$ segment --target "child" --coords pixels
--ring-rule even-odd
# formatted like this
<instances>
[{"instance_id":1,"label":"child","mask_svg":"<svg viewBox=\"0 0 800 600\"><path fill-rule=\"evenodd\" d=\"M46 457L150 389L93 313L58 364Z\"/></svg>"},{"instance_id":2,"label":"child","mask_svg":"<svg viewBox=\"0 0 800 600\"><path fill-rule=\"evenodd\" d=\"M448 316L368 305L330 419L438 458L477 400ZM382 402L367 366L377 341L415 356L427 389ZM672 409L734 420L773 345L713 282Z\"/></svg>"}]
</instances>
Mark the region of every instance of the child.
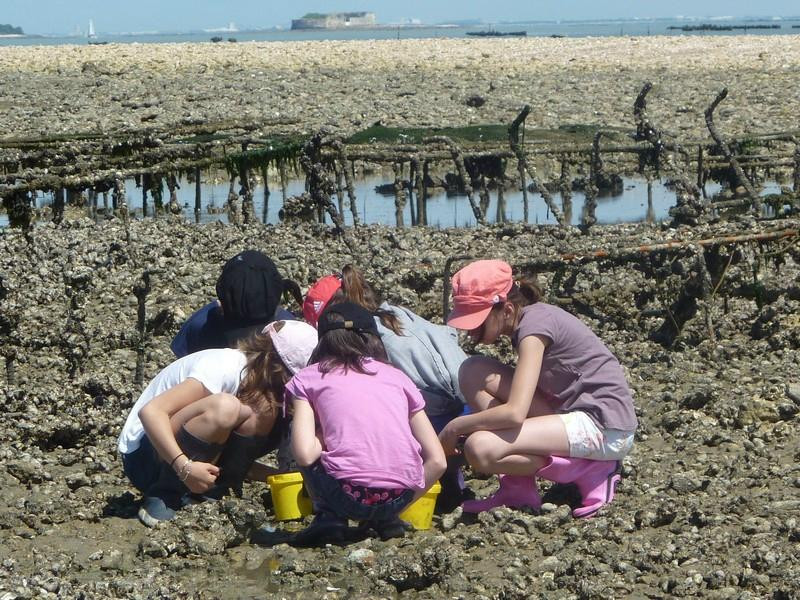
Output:
<instances>
[{"instance_id":1,"label":"child","mask_svg":"<svg viewBox=\"0 0 800 600\"><path fill-rule=\"evenodd\" d=\"M281 276L273 261L260 251L248 250L239 253L225 263L216 284L217 299L199 309L189 317L171 343L172 352L179 358L198 351L213 348L236 348L238 341L263 329L266 324L276 320L293 320L294 316L279 304L284 291L289 291L298 302L302 302L299 286L294 282Z\"/></svg>"},{"instance_id":2,"label":"child","mask_svg":"<svg viewBox=\"0 0 800 600\"><path fill-rule=\"evenodd\" d=\"M286 386L286 394L294 406L291 442L294 456L299 464L312 497L316 515L311 525L296 535L293 544L303 546L345 541L348 519L360 521L373 528L382 539L403 535L406 526L397 516L408 504L425 493L442 474L446 465L444 453L424 410L424 402L418 390L402 372L389 365L372 313L357 304L345 302L328 307L320 316L318 325L319 343L310 360L312 365L296 374Z\"/></svg>"},{"instance_id":3,"label":"child","mask_svg":"<svg viewBox=\"0 0 800 600\"><path fill-rule=\"evenodd\" d=\"M405 308L382 302L359 270L347 264L340 275L331 275L321 278L310 288L303 304L303 315L310 324L316 325L318 316L328 304L346 300L358 304L373 313L377 329L390 363L407 375L420 391L425 402L425 411L437 432L451 420L464 412L465 404L458 387L458 370L467 356L459 346L457 332L450 327L434 324ZM462 503L463 497L463 480L460 467L460 458L451 461L441 481L442 490L437 499L437 511L449 512Z\"/></svg>"},{"instance_id":4,"label":"child","mask_svg":"<svg viewBox=\"0 0 800 600\"><path fill-rule=\"evenodd\" d=\"M620 462L632 448L637 421L630 392L621 365L595 334L574 316L557 307L540 302L542 292L535 283L513 280L511 266L500 260L480 260L467 265L452 277L454 306L447 323L468 332L474 341L491 345L501 336L509 336L518 354L516 369L485 357L471 357L460 368L460 387L475 414L455 418L439 434L446 453L454 453L459 437L467 436L463 452L474 469L484 472L501 474L499 492L484 500L463 503L466 512L478 512L502 505L538 509L541 504L534 476L562 483L575 483L582 497L581 506L572 511L575 517L589 517L612 500L619 475Z\"/></svg>"},{"instance_id":5,"label":"child","mask_svg":"<svg viewBox=\"0 0 800 600\"><path fill-rule=\"evenodd\" d=\"M269 324L262 331L240 342L238 349L208 349L178 359L161 371L146 388L131 410L119 438L118 446L126 475L145 498L137 516L145 525L152 526L174 517L176 511L192 499L189 493L217 499L231 488L239 489L254 460L274 448L281 438L283 423L280 407L286 381L296 372L305 367L317 341L316 331L310 325L297 321L280 321Z\"/></svg>"}]
</instances>

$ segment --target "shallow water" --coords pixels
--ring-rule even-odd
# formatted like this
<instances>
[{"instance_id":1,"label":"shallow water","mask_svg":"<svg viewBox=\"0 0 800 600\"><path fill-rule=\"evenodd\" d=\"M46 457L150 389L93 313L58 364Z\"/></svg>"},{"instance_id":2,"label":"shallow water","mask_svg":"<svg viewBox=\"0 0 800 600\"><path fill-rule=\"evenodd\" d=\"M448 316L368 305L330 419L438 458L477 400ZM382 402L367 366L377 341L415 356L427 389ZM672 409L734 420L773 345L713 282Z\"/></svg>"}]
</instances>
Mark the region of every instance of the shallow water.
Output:
<instances>
[{"instance_id":1,"label":"shallow water","mask_svg":"<svg viewBox=\"0 0 800 600\"><path fill-rule=\"evenodd\" d=\"M596 215L599 224L630 222L658 222L669 218L668 211L675 203L675 191L665 186L662 181L653 181L650 195L645 179L624 178L623 192L619 195L598 197ZM375 187L392 181L380 175L373 175L354 181L359 217L363 223L373 224L396 225L394 196L377 193ZM475 226L476 221L466 195L449 193L439 188L428 191L427 210L429 226L439 228ZM204 181L201 186L201 210L198 223L228 222L226 212L218 212L227 200L229 182ZM505 211L498 212L497 190L491 190L487 218L487 222L522 221L524 216L523 196L521 191L505 190ZM259 184L254 191L255 213L260 222L274 224L280 223L279 212L283 204L283 192L272 183L269 198L265 199L263 184ZM556 224L555 219L538 193L529 193L529 222L535 224ZM187 220L194 221L195 184L181 178L177 196ZM142 191L132 179L125 182L128 207L136 217L143 217ZM585 198L583 192L575 191L572 196L571 224L577 225L581 223ZM292 178L287 185L287 196L300 195L304 190L304 180ZM52 194L40 192L35 201L36 208L41 208L52 205ZM767 182L761 194L778 193L781 187L776 182ZM411 225L412 202L407 200L404 211L404 225ZM344 222L351 226L353 222L345 194ZM709 196L719 192L720 185L708 183L705 188ZM153 217L153 199L147 194L147 217ZM563 210L561 194L555 191L552 196L557 206ZM8 225L8 214L0 213L0 228ZM164 204L169 201L169 192L164 188ZM98 208L104 206L102 197L98 197ZM414 194L413 204L416 208L417 198Z\"/></svg>"},{"instance_id":2,"label":"shallow water","mask_svg":"<svg viewBox=\"0 0 800 600\"><path fill-rule=\"evenodd\" d=\"M677 18L603 19L501 23L478 23L467 26L425 26L399 27L387 24L376 28L360 29L305 30L275 29L248 31L137 32L133 33L114 33L99 31L95 42L120 43L188 43L209 42L211 37L234 38L240 42L265 42L384 39L465 38L467 32L494 30L498 32L510 32L525 31L528 37L601 37L667 35L671 36L780 35L800 35L800 17L754 17L750 18L710 17ZM87 44L86 35L65 35L55 34L42 36L0 37L0 45L42 45ZM681 31L680 26L706 23L723 26L752 27L779 25L778 29L734 29L726 31Z\"/></svg>"}]
</instances>

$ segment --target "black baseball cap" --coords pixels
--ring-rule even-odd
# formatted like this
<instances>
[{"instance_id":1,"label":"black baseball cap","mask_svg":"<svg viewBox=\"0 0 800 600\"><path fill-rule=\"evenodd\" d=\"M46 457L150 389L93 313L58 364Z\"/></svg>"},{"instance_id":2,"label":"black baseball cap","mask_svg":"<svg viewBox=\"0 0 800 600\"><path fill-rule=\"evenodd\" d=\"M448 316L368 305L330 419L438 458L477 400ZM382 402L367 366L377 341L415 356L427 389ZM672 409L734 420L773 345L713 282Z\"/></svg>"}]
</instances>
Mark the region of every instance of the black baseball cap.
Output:
<instances>
[{"instance_id":1,"label":"black baseball cap","mask_svg":"<svg viewBox=\"0 0 800 600\"><path fill-rule=\"evenodd\" d=\"M357 332L370 333L377 336L378 332L373 313L360 305L352 302L343 302L330 305L323 311L319 318L318 325L318 334L320 338L329 331L340 329L345 329Z\"/></svg>"},{"instance_id":2,"label":"black baseball cap","mask_svg":"<svg viewBox=\"0 0 800 600\"><path fill-rule=\"evenodd\" d=\"M224 265L216 285L216 291L222 310L225 337L230 345L260 329L273 320L284 290L284 281L273 261L260 251L246 250L229 259Z\"/></svg>"}]
</instances>

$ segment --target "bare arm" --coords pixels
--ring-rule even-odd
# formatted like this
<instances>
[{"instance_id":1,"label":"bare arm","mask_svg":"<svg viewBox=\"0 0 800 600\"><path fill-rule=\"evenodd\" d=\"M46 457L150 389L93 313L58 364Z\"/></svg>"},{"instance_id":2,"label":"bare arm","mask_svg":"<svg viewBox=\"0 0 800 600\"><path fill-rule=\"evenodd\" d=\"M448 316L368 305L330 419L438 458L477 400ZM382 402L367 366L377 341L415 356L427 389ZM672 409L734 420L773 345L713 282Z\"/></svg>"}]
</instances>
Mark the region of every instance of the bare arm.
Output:
<instances>
[{"instance_id":1,"label":"bare arm","mask_svg":"<svg viewBox=\"0 0 800 600\"><path fill-rule=\"evenodd\" d=\"M412 434L420 444L423 461L424 481L425 479L424 489L415 492L414 500L422 496L443 474L447 465L444 451L435 431L424 411L420 410L411 416L410 423Z\"/></svg>"},{"instance_id":2,"label":"bare arm","mask_svg":"<svg viewBox=\"0 0 800 600\"><path fill-rule=\"evenodd\" d=\"M183 453L175 438L175 433L182 423L173 423L171 419L178 412L197 403L209 395L209 391L196 379L189 378L155 397L139 411L139 417L151 442L161 458L167 463L171 463L174 470L179 473L189 459ZM219 473L218 466L208 463L198 462L193 464L185 483L192 492L204 492L212 486ZM184 411L190 415L192 411ZM181 457L173 462L176 457Z\"/></svg>"},{"instance_id":3,"label":"bare arm","mask_svg":"<svg viewBox=\"0 0 800 600\"><path fill-rule=\"evenodd\" d=\"M449 423L442 431L439 436L447 454L454 454L457 438L481 430L501 430L519 427L528 416L538 382L544 352L548 341L544 337L533 335L524 338L520 343L518 351L518 360L507 401L477 413L458 417Z\"/></svg>"},{"instance_id":4,"label":"bare arm","mask_svg":"<svg viewBox=\"0 0 800 600\"><path fill-rule=\"evenodd\" d=\"M315 419L312 407L308 401L292 396L294 411L292 426L291 450L295 459L300 466L306 467L311 465L319 459L322 451L322 445L316 434Z\"/></svg>"}]
</instances>

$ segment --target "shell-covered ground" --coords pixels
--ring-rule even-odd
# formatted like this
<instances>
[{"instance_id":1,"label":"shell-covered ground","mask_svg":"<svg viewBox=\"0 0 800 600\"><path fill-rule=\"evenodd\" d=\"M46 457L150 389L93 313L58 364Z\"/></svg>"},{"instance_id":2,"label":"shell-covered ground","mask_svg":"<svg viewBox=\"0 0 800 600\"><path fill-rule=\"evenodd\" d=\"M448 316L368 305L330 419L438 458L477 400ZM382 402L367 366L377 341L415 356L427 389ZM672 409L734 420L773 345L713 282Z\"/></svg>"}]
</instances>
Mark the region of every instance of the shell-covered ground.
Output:
<instances>
[{"instance_id":1,"label":"shell-covered ground","mask_svg":"<svg viewBox=\"0 0 800 600\"><path fill-rule=\"evenodd\" d=\"M800 104L800 35L764 36L656 36L652 37L390 40L290 42L242 42L235 44L118 44L87 46L25 46L0 48L0 108L3 112L1 139L47 135L125 131L133 134L144 128L169 131L179 125L210 123L235 119L273 123L282 129L313 131L323 126L348 133L377 123L406 127L438 127L511 122L526 103L532 106L527 127L553 129L566 124L592 124L607 127L631 127L633 102L646 80L655 84L648 98L648 112L655 126L681 139L709 139L703 113L724 86L730 93L715 113L720 133L737 135L796 130ZM478 108L466 101L475 94L486 102Z\"/></svg>"},{"instance_id":2,"label":"shell-covered ground","mask_svg":"<svg viewBox=\"0 0 800 600\"><path fill-rule=\"evenodd\" d=\"M630 263L592 262L559 275L540 274L551 300L561 302L593 328L620 359L632 387L641 426L614 503L592 520L574 520L569 513L570 489L547 488L542 515L501 508L472 519L456 512L435 517L432 529L387 542L370 539L342 547L295 549L283 544L267 547L249 543L251 533L274 522L265 483L248 483L242 497L186 508L176 520L151 531L136 520L137 496L122 474L115 438L142 385L134 383L139 348L146 380L171 360L168 343L185 316L211 298L221 263L243 248L259 248L274 258L283 273L303 286L351 261L361 266L387 299L441 320L442 278L447 257L461 255L501 257L515 265L568 252L615 250L668 240L697 240L798 228L799 221L756 222L748 218L678 230L644 224L595 227L587 236L574 229L508 225L469 230L398 229L375 226L351 230L356 256L328 229L318 226L197 226L165 219L133 222L128 228L116 218L96 225L87 219L69 218L61 225L37 225L29 241L17 230L0 230L0 353L13 359L11 373L0 364L0 598L217 598L284 597L532 598L692 597L797 599L800 586L800 378L800 255L796 237L771 243L722 246L722 267L711 270L711 292L671 345L651 341L684 283L693 276L698 254L668 260L660 283L647 273L651 259ZM151 289L146 298L146 335L142 343L137 332L137 297L148 269ZM496 480L468 473L469 486L480 496L492 490ZM507 347L470 349L512 358Z\"/></svg>"}]
</instances>

